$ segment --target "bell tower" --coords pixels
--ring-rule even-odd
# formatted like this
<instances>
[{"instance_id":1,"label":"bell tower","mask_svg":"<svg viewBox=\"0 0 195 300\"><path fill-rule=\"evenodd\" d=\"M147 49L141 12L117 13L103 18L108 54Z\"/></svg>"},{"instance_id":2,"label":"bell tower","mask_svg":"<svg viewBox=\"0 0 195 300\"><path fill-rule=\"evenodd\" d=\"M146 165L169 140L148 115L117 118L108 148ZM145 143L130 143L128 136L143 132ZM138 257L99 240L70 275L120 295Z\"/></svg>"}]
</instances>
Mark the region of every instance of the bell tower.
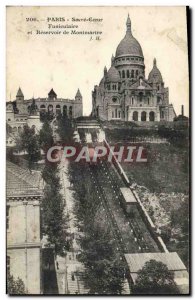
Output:
<instances>
[{"instance_id":1,"label":"bell tower","mask_svg":"<svg viewBox=\"0 0 195 300\"><path fill-rule=\"evenodd\" d=\"M82 101L82 96L80 91L78 88L76 95L75 96L75 100L78 101Z\"/></svg>"},{"instance_id":2,"label":"bell tower","mask_svg":"<svg viewBox=\"0 0 195 300\"><path fill-rule=\"evenodd\" d=\"M20 87L19 87L18 91L16 95L16 102L19 103L23 103L24 101L24 96L22 91Z\"/></svg>"}]
</instances>

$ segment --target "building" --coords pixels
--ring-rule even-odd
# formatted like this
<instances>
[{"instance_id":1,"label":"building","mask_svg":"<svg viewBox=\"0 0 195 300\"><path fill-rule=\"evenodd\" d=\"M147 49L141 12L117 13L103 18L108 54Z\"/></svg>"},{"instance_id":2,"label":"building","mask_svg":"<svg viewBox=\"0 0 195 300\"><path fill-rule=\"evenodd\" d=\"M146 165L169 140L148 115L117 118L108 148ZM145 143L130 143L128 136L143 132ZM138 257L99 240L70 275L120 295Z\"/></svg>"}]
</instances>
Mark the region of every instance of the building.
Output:
<instances>
[{"instance_id":1,"label":"building","mask_svg":"<svg viewBox=\"0 0 195 300\"><path fill-rule=\"evenodd\" d=\"M145 263L151 260L154 260L159 261L166 265L169 271L174 273L174 280L181 294L188 294L189 292L189 275L187 270L185 266L176 252L165 252L161 253L157 252L159 253L139 253L125 254L125 258L129 269L129 279L131 283L131 284L135 284L138 275L138 271L142 269L144 267Z\"/></svg>"},{"instance_id":2,"label":"building","mask_svg":"<svg viewBox=\"0 0 195 300\"><path fill-rule=\"evenodd\" d=\"M6 218L7 240L7 274L13 275L14 279L20 278L24 283L27 294L41 294L41 248L40 225L40 201L42 197L42 187L41 178L37 172L33 174L26 170L8 161L7 160L6 203Z\"/></svg>"},{"instance_id":3,"label":"building","mask_svg":"<svg viewBox=\"0 0 195 300\"><path fill-rule=\"evenodd\" d=\"M16 135L21 132L26 124L30 127L34 127L35 131L39 131L42 125L39 117L47 112L55 116L59 114L65 115L71 118L76 118L82 116L83 112L83 104L82 97L79 88L75 96L75 99L70 99L58 98L57 95L52 88L48 94L48 97L44 98L31 99L25 100L21 88L19 88L14 101L7 102L6 107L6 113L7 133L9 137L9 142L7 139L7 145L11 146L14 145L14 142L10 144L10 134Z\"/></svg>"},{"instance_id":4,"label":"building","mask_svg":"<svg viewBox=\"0 0 195 300\"><path fill-rule=\"evenodd\" d=\"M165 85L160 71L158 68L156 59L154 57L153 68L146 79L145 70L144 57L141 45L139 43L133 36L131 26L131 21L128 15L126 26L126 34L117 47L115 57L112 55L111 62L111 66L108 71L106 67L104 69L104 75L99 84L95 86L92 95L92 114L97 117L103 120L139 121L172 121L176 115L172 104L169 104L169 89Z\"/></svg>"}]
</instances>

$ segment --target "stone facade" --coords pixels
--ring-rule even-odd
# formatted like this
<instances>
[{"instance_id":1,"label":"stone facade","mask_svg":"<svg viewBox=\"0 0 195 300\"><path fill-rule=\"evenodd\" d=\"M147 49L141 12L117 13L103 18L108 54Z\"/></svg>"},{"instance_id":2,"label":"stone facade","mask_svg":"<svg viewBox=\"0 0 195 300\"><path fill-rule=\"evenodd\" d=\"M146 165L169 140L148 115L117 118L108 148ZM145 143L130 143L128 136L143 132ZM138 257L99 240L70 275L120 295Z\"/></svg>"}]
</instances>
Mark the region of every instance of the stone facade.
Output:
<instances>
[{"instance_id":1,"label":"stone facade","mask_svg":"<svg viewBox=\"0 0 195 300\"><path fill-rule=\"evenodd\" d=\"M40 225L40 201L42 197L42 189L40 185L40 180L37 176L32 174L27 170L21 168L14 164L7 162L7 190L6 213L7 244L7 274L13 275L14 279L20 278L24 283L27 294L41 294L41 248Z\"/></svg>"},{"instance_id":2,"label":"stone facade","mask_svg":"<svg viewBox=\"0 0 195 300\"><path fill-rule=\"evenodd\" d=\"M57 95L52 88L49 93L47 98L41 98L25 100L21 89L19 87L16 97L14 101L7 102L6 109L6 120L8 131L8 138L10 134L16 135L22 131L24 125L26 124L30 127L34 126L35 131L39 131L42 125L40 118L40 114L45 112L49 112L54 114L54 116L60 113L66 115L71 118L76 118L82 116L83 112L83 104L82 97L79 88L75 96L75 99L69 99L57 98ZM34 105L34 110L32 113L32 105ZM11 144L14 145L14 143Z\"/></svg>"},{"instance_id":3,"label":"stone facade","mask_svg":"<svg viewBox=\"0 0 195 300\"><path fill-rule=\"evenodd\" d=\"M92 95L92 115L96 116L103 120L139 121L172 121L176 115L172 104L169 104L169 89L164 86L164 82L160 70L158 69L156 60L154 58L153 67L147 79L145 75L145 68L143 51L138 41L133 37L131 29L131 22L128 15L126 26L127 28L125 36L119 44L116 50L116 55L111 57L111 66L108 71L106 67L104 69L104 75L99 84L95 86Z\"/></svg>"}]
</instances>

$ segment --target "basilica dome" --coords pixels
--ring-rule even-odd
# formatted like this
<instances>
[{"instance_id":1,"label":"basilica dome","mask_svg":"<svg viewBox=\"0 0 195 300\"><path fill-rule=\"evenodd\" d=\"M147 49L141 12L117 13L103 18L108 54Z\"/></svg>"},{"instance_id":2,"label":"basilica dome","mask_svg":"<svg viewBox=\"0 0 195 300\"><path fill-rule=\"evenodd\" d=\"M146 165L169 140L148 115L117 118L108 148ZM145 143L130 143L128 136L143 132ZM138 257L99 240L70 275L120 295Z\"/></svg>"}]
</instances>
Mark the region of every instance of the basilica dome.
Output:
<instances>
[{"instance_id":1,"label":"basilica dome","mask_svg":"<svg viewBox=\"0 0 195 300\"><path fill-rule=\"evenodd\" d=\"M148 81L150 83L162 83L163 81L163 79L160 71L157 67L156 63L156 59L154 59L153 66L153 67L150 73L149 72Z\"/></svg>"},{"instance_id":2,"label":"basilica dome","mask_svg":"<svg viewBox=\"0 0 195 300\"><path fill-rule=\"evenodd\" d=\"M127 28L126 34L119 44L116 50L116 54L115 57L123 56L126 55L139 56L143 57L143 52L141 47L139 43L133 36L131 30L131 22L129 16L128 16L126 24Z\"/></svg>"}]
</instances>

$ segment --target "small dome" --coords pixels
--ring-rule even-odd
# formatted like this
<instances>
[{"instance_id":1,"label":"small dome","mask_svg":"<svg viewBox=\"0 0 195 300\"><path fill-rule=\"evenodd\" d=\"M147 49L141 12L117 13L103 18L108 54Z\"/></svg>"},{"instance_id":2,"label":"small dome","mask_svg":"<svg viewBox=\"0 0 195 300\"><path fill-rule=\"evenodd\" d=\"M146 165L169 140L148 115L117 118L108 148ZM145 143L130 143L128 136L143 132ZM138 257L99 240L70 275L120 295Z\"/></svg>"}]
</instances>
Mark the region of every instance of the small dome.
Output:
<instances>
[{"instance_id":1,"label":"small dome","mask_svg":"<svg viewBox=\"0 0 195 300\"><path fill-rule=\"evenodd\" d=\"M128 14L127 22L126 23L127 29L125 37L122 39L117 48L115 57L123 56L124 55L128 55L139 56L143 57L143 52L141 47L139 43L133 36L131 30L131 22Z\"/></svg>"},{"instance_id":2,"label":"small dome","mask_svg":"<svg viewBox=\"0 0 195 300\"><path fill-rule=\"evenodd\" d=\"M150 73L149 72L148 81L150 83L162 83L163 81L163 79L160 71L157 67L156 63L156 59L154 59L153 66L153 67Z\"/></svg>"},{"instance_id":3,"label":"small dome","mask_svg":"<svg viewBox=\"0 0 195 300\"><path fill-rule=\"evenodd\" d=\"M106 81L109 82L116 82L120 81L120 77L119 73L115 67L113 66L111 66L111 67L108 71L106 75Z\"/></svg>"}]
</instances>

